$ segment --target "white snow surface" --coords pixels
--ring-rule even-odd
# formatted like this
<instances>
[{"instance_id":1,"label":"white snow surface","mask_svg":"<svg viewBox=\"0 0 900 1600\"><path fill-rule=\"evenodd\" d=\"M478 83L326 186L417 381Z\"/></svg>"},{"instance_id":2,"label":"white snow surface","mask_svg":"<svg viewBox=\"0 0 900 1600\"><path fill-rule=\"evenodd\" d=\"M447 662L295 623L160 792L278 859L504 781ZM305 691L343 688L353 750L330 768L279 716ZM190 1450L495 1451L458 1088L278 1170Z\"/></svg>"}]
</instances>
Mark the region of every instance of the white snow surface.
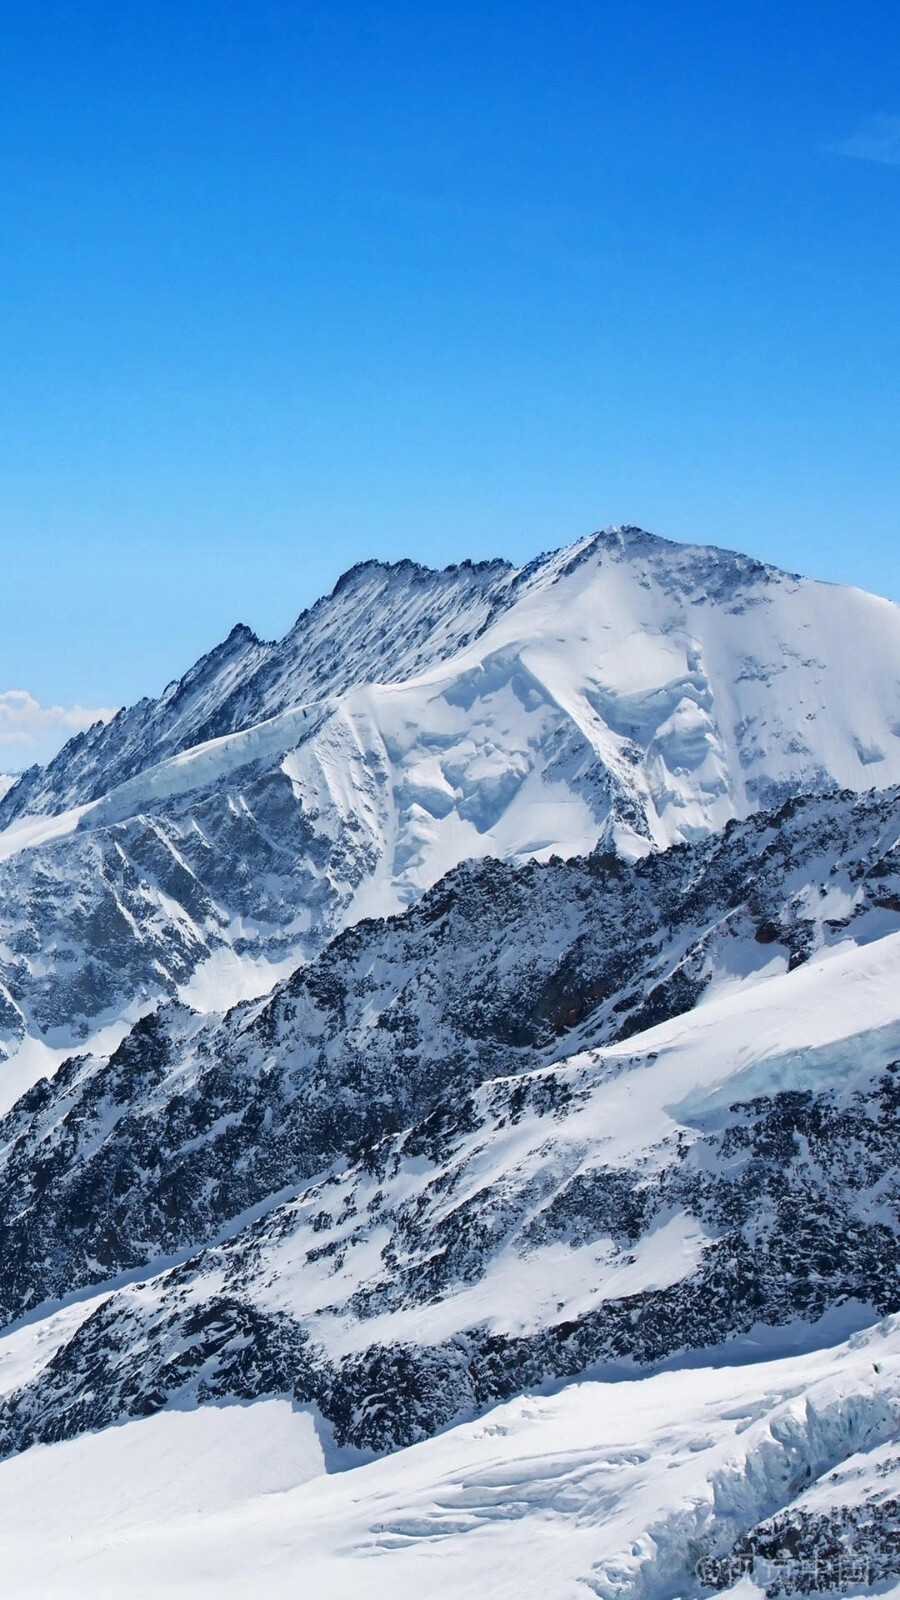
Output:
<instances>
[{"instance_id":1,"label":"white snow surface","mask_svg":"<svg viewBox=\"0 0 900 1600\"><path fill-rule=\"evenodd\" d=\"M697 1368L617 1383L582 1381L553 1394L522 1396L473 1421L386 1458L352 1464L336 1455L315 1416L280 1400L164 1413L66 1443L35 1448L0 1464L0 1550L5 1592L48 1600L103 1597L268 1600L418 1600L423 1594L446 1600L653 1600L697 1594L695 1564L705 1552L727 1552L735 1537L791 1503L838 1505L879 1487L879 1474L900 1424L900 1326L894 1317L834 1348L744 1367Z\"/></svg>"},{"instance_id":2,"label":"white snow surface","mask_svg":"<svg viewBox=\"0 0 900 1600\"><path fill-rule=\"evenodd\" d=\"M4 860L21 852L65 837L74 832L82 818L93 810L90 804L66 810L52 816L25 816L12 823L0 833L0 860Z\"/></svg>"}]
</instances>

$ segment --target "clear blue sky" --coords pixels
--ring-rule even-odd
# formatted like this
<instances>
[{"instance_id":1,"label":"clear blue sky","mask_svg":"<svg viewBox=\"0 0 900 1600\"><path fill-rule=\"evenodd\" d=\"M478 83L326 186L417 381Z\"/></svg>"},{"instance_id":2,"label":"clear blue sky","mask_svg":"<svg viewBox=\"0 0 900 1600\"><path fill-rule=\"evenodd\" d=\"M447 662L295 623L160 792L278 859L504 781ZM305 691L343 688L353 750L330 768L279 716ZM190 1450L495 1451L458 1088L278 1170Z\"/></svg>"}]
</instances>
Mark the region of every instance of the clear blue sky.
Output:
<instances>
[{"instance_id":1,"label":"clear blue sky","mask_svg":"<svg viewBox=\"0 0 900 1600\"><path fill-rule=\"evenodd\" d=\"M499 552L519 560L611 521L635 521L672 537L736 545L786 566L900 595L900 15L894 3L692 3L679 0L385 3L247 0L0 3L0 689L24 689L44 703L112 705L159 688L239 619L277 634L354 559L408 554L433 564Z\"/></svg>"}]
</instances>

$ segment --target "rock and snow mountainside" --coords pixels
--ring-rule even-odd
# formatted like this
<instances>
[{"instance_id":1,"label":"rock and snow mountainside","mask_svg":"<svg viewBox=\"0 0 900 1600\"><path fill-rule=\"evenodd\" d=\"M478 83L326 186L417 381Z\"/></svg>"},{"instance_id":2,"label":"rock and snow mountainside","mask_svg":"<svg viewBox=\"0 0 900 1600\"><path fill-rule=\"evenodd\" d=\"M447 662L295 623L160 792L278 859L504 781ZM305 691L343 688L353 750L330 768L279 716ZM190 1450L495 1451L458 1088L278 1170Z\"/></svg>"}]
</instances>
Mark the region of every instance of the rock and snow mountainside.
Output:
<instances>
[{"instance_id":1,"label":"rock and snow mountainside","mask_svg":"<svg viewBox=\"0 0 900 1600\"><path fill-rule=\"evenodd\" d=\"M112 1055L77 1055L29 1090L0 1122L0 1307L7 1320L52 1297L201 1243L248 1210L316 1175L361 1144L366 1162L387 1160L373 1151L405 1130L443 1154L438 1131L446 1122L448 1151L486 1083L505 1084L503 1096L552 1095L569 1080L544 1071L582 1049L632 1039L744 976L794 971L813 957L855 945L888 950L900 932L900 799L896 790L884 795L791 801L703 841L625 863L612 854L517 867L489 860L460 866L403 915L350 928L267 996L206 1017L176 1002L140 1020Z\"/></svg>"},{"instance_id":2,"label":"rock and snow mountainside","mask_svg":"<svg viewBox=\"0 0 900 1600\"><path fill-rule=\"evenodd\" d=\"M499 562L429 573L410 564L356 568L276 646L238 630L176 686L76 740L0 800L0 1022L10 1053L0 1078L0 1547L20 1594L295 1595L299 1579L322 1600L358 1594L674 1598L713 1592L850 1594L900 1578L900 617L886 601L616 529L517 571ZM41 1502L40 1553L27 1534Z\"/></svg>"},{"instance_id":3,"label":"rock and snow mountainside","mask_svg":"<svg viewBox=\"0 0 900 1600\"><path fill-rule=\"evenodd\" d=\"M302 614L287 636L277 644L260 641L245 625L237 625L225 641L196 664L183 678L170 684L157 701L145 700L70 740L48 768L31 768L0 813L0 826L24 815L51 815L102 796L139 773L184 750L262 722L293 706L338 696L359 682L392 682L417 675L440 659L451 657L483 631L506 604L520 574L499 560L432 571L405 560L390 567L374 561L355 567L341 578L332 594Z\"/></svg>"},{"instance_id":4,"label":"rock and snow mountainside","mask_svg":"<svg viewBox=\"0 0 900 1600\"><path fill-rule=\"evenodd\" d=\"M628 528L608 531L517 570L500 561L430 572L411 563L356 567L277 644L263 644L242 627L154 702L145 701L71 741L48 767L27 772L0 802L0 1045L14 1053L26 1037L63 1052L167 996L212 1008L264 990L347 924L403 909L461 861L488 856L518 862L587 852L600 844L629 856L708 833L796 792L883 787L900 781L900 610L870 595L795 578L730 552L674 545Z\"/></svg>"},{"instance_id":5,"label":"rock and snow mountainside","mask_svg":"<svg viewBox=\"0 0 900 1600\"><path fill-rule=\"evenodd\" d=\"M287 1395L316 1425L321 1475L283 1504L286 1519L332 1505L334 1531L281 1533L243 1480L240 1525L251 1551L265 1526L295 1561L313 1560L324 1597L379 1590L372 1554L391 1550L394 1592L417 1593L424 1550L450 1539L459 1594L483 1592L485 1557L510 1563L508 1593L533 1591L532 1540L548 1573L547 1517L560 1543L551 1595L698 1595L779 1558L787 1592L805 1592L797 1550L818 1553L825 1592L871 1561L879 1578L895 1572L892 1440L900 1422L900 1359L894 1326L861 1332L900 1307L900 790L883 795L807 797L730 826L722 835L627 863L611 854L518 867L488 861L459 868L403 915L349 929L271 995L210 1017L171 1004L137 1025L110 1058L77 1057L24 1096L0 1126L3 1301L8 1319L31 1310L0 1341L0 1444L10 1485L116 1456L98 1443L111 1424ZM216 1516L172 1532L190 1570L208 1560ZM251 1595L254 1581L223 1553L213 1568L220 1592ZM171 1434L131 1421L135 1467ZM95 1530L86 1587L110 1568ZM210 1464L198 1497L216 1500L220 1469ZM272 1593L289 1593L291 1566L285 1557ZM397 1466L364 1461L400 1449ZM133 1526L124 1547L145 1550Z\"/></svg>"}]
</instances>

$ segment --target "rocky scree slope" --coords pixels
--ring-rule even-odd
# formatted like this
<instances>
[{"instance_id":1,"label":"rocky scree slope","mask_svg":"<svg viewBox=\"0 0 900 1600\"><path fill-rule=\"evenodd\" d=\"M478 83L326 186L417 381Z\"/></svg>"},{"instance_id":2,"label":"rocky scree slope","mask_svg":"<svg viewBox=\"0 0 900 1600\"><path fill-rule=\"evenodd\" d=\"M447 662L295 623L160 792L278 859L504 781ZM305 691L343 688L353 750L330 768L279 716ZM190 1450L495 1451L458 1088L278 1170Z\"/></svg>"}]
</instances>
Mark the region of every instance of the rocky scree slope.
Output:
<instances>
[{"instance_id":1,"label":"rocky scree slope","mask_svg":"<svg viewBox=\"0 0 900 1600\"><path fill-rule=\"evenodd\" d=\"M731 1347L740 1361L740 1336L819 1322L831 1309L861 1304L870 1321L900 1306L900 1263L897 1246L897 1061L846 1091L779 1093L734 1106L716 1129L685 1125L650 1152L634 1152L634 1166L606 1166L595 1126L586 1140L596 1081L585 1066L475 1094L464 1118L439 1114L267 1214L223 1245L204 1250L178 1267L88 1305L76 1330L50 1343L41 1370L6 1396L0 1408L0 1440L6 1452L71 1436L162 1408L286 1393L319 1409L340 1445L380 1451L406 1446L521 1392L582 1375L621 1376L691 1353ZM513 1147L519 1161L485 1172L484 1144Z\"/></svg>"}]
</instances>

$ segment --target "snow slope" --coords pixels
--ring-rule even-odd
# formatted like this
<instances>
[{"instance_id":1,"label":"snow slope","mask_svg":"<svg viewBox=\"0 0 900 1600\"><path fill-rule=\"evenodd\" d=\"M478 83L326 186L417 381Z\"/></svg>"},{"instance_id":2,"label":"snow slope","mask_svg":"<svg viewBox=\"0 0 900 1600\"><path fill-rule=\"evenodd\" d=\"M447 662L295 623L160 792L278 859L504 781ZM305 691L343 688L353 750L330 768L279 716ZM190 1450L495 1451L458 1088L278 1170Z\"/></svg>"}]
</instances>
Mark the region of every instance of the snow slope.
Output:
<instances>
[{"instance_id":1,"label":"snow slope","mask_svg":"<svg viewBox=\"0 0 900 1600\"><path fill-rule=\"evenodd\" d=\"M696 1572L740 1570L734 1544L772 1516L800 1505L822 1510L887 1499L900 1477L900 1330L891 1320L835 1348L751 1366L693 1370L619 1383L580 1382L551 1395L522 1397L392 1457L350 1466L335 1459L313 1416L279 1400L189 1412L174 1411L0 1463L0 1558L9 1592L44 1597L170 1597L293 1600L300 1592L324 1600L410 1600L423 1594L454 1600L578 1600L591 1594L609 1600L660 1600L703 1593ZM765 1570L787 1578L800 1567L787 1546ZM868 1575L867 1551L858 1547L844 1571ZM852 1580L841 1585L844 1596L868 1591Z\"/></svg>"}]
</instances>

